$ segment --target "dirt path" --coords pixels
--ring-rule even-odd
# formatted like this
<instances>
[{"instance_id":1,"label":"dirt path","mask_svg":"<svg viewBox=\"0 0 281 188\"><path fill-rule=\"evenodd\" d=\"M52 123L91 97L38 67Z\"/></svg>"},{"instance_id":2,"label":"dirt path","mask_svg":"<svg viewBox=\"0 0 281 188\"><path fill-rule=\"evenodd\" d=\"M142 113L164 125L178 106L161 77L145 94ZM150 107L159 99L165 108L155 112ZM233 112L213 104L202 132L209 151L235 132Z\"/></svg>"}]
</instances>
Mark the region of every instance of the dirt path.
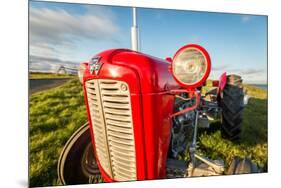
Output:
<instances>
[{"instance_id":1,"label":"dirt path","mask_svg":"<svg viewBox=\"0 0 281 188\"><path fill-rule=\"evenodd\" d=\"M48 89L59 86L63 84L70 79L68 78L61 78L59 79L31 79L29 80L29 84L30 94L34 94L33 93Z\"/></svg>"}]
</instances>

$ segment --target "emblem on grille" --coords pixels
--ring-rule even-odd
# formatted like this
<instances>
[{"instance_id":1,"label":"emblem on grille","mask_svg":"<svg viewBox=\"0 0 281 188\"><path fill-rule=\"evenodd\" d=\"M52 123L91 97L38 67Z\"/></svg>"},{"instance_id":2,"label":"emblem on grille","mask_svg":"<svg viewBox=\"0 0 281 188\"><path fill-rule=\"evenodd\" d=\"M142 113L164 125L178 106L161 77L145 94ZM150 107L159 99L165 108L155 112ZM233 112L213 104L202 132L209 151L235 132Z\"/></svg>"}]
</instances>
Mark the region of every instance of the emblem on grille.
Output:
<instances>
[{"instance_id":1,"label":"emblem on grille","mask_svg":"<svg viewBox=\"0 0 281 188\"><path fill-rule=\"evenodd\" d=\"M89 69L91 74L95 74L97 75L102 65L102 63L100 61L101 58L99 57L96 57L92 58L89 64Z\"/></svg>"}]
</instances>

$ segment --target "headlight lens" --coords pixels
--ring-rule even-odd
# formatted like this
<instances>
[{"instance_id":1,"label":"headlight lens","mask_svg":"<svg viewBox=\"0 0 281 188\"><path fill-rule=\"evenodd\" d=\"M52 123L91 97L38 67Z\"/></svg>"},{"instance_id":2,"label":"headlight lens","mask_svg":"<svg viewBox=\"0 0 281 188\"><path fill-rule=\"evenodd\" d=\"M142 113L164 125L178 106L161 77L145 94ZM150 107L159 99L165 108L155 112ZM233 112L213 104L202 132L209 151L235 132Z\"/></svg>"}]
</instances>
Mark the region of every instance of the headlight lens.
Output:
<instances>
[{"instance_id":1,"label":"headlight lens","mask_svg":"<svg viewBox=\"0 0 281 188\"><path fill-rule=\"evenodd\" d=\"M83 84L83 80L84 72L86 68L86 65L82 63L81 63L78 70L78 75L80 83Z\"/></svg>"},{"instance_id":2,"label":"headlight lens","mask_svg":"<svg viewBox=\"0 0 281 188\"><path fill-rule=\"evenodd\" d=\"M174 57L172 64L172 68L173 74L175 78L180 84L185 86L188 87L196 87L202 84L207 78L209 74L210 70L210 59L208 53L201 46L195 45L187 45L179 50Z\"/></svg>"}]
</instances>

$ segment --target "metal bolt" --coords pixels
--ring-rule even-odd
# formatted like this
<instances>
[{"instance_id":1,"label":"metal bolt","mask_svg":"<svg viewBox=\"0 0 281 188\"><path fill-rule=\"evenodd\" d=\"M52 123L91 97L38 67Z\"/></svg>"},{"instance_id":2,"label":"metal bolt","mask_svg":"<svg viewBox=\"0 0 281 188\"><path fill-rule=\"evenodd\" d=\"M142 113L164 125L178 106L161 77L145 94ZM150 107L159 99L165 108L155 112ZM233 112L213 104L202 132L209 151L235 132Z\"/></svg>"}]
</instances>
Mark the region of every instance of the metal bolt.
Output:
<instances>
[{"instance_id":1,"label":"metal bolt","mask_svg":"<svg viewBox=\"0 0 281 188\"><path fill-rule=\"evenodd\" d=\"M128 88L127 87L125 84L121 84L121 90L123 91L127 91Z\"/></svg>"}]
</instances>

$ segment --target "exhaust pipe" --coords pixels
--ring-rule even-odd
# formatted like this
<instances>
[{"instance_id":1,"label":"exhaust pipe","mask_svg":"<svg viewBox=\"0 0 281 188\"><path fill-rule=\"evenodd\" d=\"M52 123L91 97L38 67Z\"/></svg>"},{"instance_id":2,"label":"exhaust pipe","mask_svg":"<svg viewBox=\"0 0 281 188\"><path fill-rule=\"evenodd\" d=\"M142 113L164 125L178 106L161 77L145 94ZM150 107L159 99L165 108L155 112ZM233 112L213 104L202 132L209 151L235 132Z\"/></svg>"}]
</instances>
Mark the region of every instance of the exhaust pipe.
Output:
<instances>
[{"instance_id":1,"label":"exhaust pipe","mask_svg":"<svg viewBox=\"0 0 281 188\"><path fill-rule=\"evenodd\" d=\"M132 50L137 51L139 51L138 37L138 33L137 18L137 12L136 7L133 7L133 26L131 28L131 46Z\"/></svg>"}]
</instances>

